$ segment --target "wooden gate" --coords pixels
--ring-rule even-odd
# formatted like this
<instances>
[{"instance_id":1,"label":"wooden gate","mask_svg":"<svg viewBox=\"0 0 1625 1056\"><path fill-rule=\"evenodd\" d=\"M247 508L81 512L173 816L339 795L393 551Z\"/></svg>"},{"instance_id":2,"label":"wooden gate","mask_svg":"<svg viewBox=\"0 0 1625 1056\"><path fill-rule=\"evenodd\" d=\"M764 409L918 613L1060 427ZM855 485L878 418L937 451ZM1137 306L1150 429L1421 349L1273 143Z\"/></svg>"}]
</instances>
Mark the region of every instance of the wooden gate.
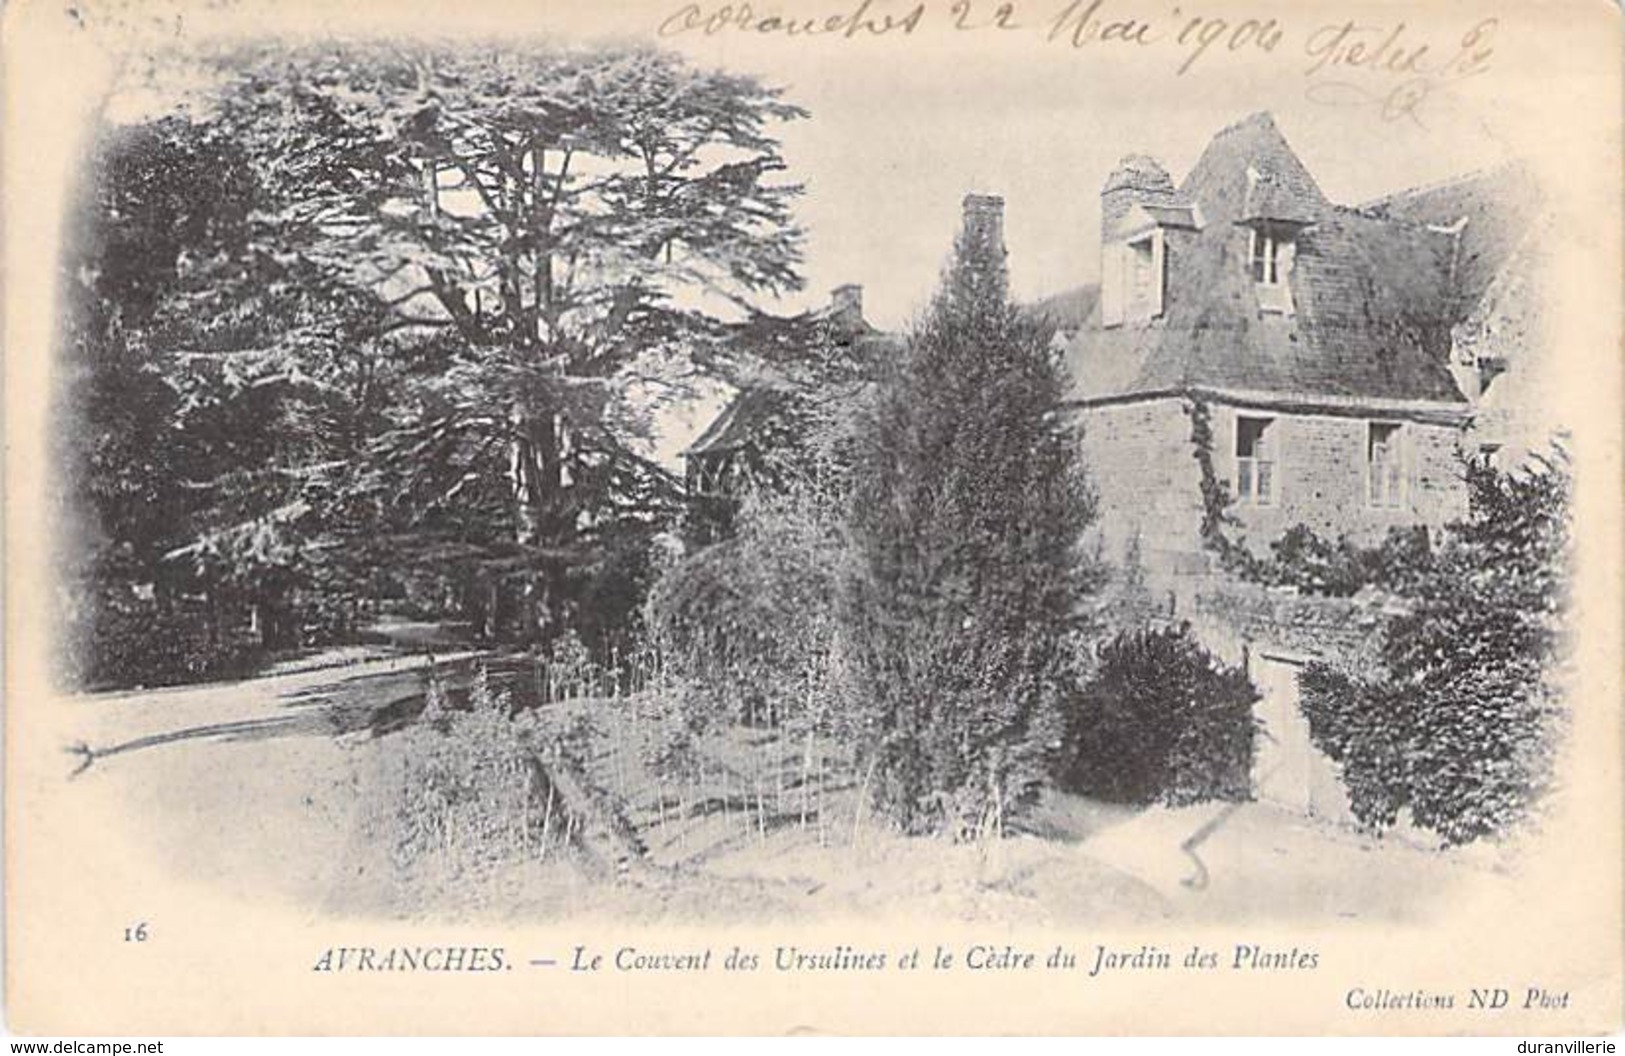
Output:
<instances>
[{"instance_id":1,"label":"wooden gate","mask_svg":"<svg viewBox=\"0 0 1625 1056\"><path fill-rule=\"evenodd\" d=\"M1301 815L1323 818L1340 823L1353 822L1347 795L1334 763L1312 744L1308 722L1300 709L1298 677L1304 658L1274 651L1256 651L1249 655L1249 676L1262 695L1254 710L1261 722L1253 770L1253 785L1257 799Z\"/></svg>"}]
</instances>

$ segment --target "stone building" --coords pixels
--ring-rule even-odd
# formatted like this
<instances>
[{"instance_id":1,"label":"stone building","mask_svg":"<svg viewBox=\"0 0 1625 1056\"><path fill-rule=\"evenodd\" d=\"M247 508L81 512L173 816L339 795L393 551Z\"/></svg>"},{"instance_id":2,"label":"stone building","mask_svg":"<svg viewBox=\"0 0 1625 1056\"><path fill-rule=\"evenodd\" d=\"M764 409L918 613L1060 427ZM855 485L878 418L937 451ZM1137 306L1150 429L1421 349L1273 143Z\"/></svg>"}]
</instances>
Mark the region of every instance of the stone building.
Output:
<instances>
[{"instance_id":1,"label":"stone building","mask_svg":"<svg viewBox=\"0 0 1625 1056\"><path fill-rule=\"evenodd\" d=\"M1258 797L1297 812L1347 822L1347 800L1333 765L1312 746L1298 702L1298 671L1310 659L1353 656L1369 646L1392 600L1302 596L1245 582L1225 571L1207 534L1221 513L1228 537L1259 552L1300 523L1328 538L1375 544L1394 528L1443 525L1467 512L1463 459L1490 458L1511 466L1543 448L1551 436L1550 365L1540 333L1538 195L1526 171L1512 167L1400 192L1354 207L1330 202L1268 114L1256 114L1219 132L1181 183L1149 156L1130 154L1110 173L1101 192L1100 279L1025 308L1050 320L1069 374L1085 460L1099 496L1095 534L1108 561L1138 563L1138 617L1190 624L1205 645L1230 663L1241 663L1264 695L1256 710L1264 730L1253 781ZM690 482L698 494L722 494L781 420L782 396L746 390L690 451ZM965 232L1003 253L1003 200L972 194L965 199ZM844 287L828 312L851 319L854 340L891 341L862 324L861 303Z\"/></svg>"},{"instance_id":2,"label":"stone building","mask_svg":"<svg viewBox=\"0 0 1625 1056\"><path fill-rule=\"evenodd\" d=\"M1533 190L1516 170L1485 174L1351 208L1330 202L1266 113L1221 130L1178 186L1158 162L1141 154L1125 157L1103 186L1098 305L1067 347L1088 462L1100 493L1106 555L1121 556L1132 544L1152 570L1200 572L1210 561L1201 533L1222 485L1239 535L1259 550L1296 524L1370 544L1397 526L1443 524L1465 512L1461 458L1532 444L1502 411L1497 424L1468 433L1491 393L1503 398L1519 387L1499 380L1530 323L1508 321L1508 306L1529 303L1519 260Z\"/></svg>"},{"instance_id":3,"label":"stone building","mask_svg":"<svg viewBox=\"0 0 1625 1056\"><path fill-rule=\"evenodd\" d=\"M1513 167L1401 192L1352 208L1329 201L1268 114L1256 114L1219 132L1180 184L1151 157L1129 154L1109 175L1101 192L1100 287L1090 312L1065 346L1086 460L1100 496L1098 536L1108 560L1135 555L1166 620L1189 623L1210 650L1243 665L1264 696L1257 709L1264 730L1254 775L1256 795L1289 809L1341 822L1351 817L1335 767L1313 747L1298 702L1298 672L1309 659L1358 656L1381 624L1383 599L1305 597L1246 583L1223 571L1207 533L1221 512L1228 537L1260 553L1294 525L1372 545L1393 528L1442 525L1466 512L1463 459L1487 457L1512 466L1545 446L1553 432L1536 285L1540 267L1536 190L1526 171Z\"/></svg>"},{"instance_id":4,"label":"stone building","mask_svg":"<svg viewBox=\"0 0 1625 1056\"><path fill-rule=\"evenodd\" d=\"M1212 560L1201 534L1222 487L1227 514L1246 543L1260 550L1295 524L1369 545L1396 527L1443 524L1465 512L1461 459L1485 457L1516 465L1552 436L1550 365L1540 353L1538 195L1529 174L1514 166L1396 193L1353 207L1330 202L1266 112L1219 131L1181 184L1148 155L1130 154L1110 173L1101 191L1100 280L1026 307L1050 320L1072 377L1085 454L1100 495L1100 532L1107 558L1120 559L1132 544L1150 571L1207 572ZM793 384L747 385L687 452L690 491L701 500L731 496L760 470L761 454L788 432ZM872 364L897 353L901 339L875 330L863 317L861 286L839 286L818 318L833 348ZM1003 250L1003 198L973 193L964 199L963 233Z\"/></svg>"},{"instance_id":5,"label":"stone building","mask_svg":"<svg viewBox=\"0 0 1625 1056\"><path fill-rule=\"evenodd\" d=\"M1427 187L1401 191L1361 207L1372 214L1451 233L1456 240L1451 265L1456 307L1452 314L1450 368L1458 386L1473 408L1464 447L1505 467L1519 466L1532 454L1544 450L1562 427L1557 415L1555 363L1544 335L1539 283L1549 261L1539 232L1552 229L1538 214L1539 192L1528 170L1513 165L1489 174L1477 174Z\"/></svg>"}]
</instances>

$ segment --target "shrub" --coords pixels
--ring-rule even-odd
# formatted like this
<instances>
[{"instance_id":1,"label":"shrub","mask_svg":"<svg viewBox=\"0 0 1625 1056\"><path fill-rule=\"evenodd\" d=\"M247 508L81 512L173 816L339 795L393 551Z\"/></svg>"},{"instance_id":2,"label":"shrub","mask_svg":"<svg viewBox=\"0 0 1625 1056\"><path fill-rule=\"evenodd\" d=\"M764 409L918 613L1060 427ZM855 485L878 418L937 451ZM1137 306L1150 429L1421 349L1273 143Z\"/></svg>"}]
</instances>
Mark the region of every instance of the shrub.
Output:
<instances>
[{"instance_id":1,"label":"shrub","mask_svg":"<svg viewBox=\"0 0 1625 1056\"><path fill-rule=\"evenodd\" d=\"M1058 783L1066 789L1112 801L1135 804L1164 803L1177 806L1213 799L1238 800L1249 798L1256 729L1253 706L1260 696L1242 669L1224 666L1202 648L1184 626L1176 629L1143 629L1124 632L1101 648L1097 673L1083 688L1069 714L1067 734L1058 766Z\"/></svg>"},{"instance_id":2,"label":"shrub","mask_svg":"<svg viewBox=\"0 0 1625 1056\"><path fill-rule=\"evenodd\" d=\"M820 724L830 717L831 669L836 652L833 598L841 549L835 518L838 507L822 489L805 480L781 492L755 491L746 496L740 509L735 537L687 556L658 581L649 601L647 619L664 651L666 672L679 680L689 727L696 731L717 722L743 721L768 724L797 719Z\"/></svg>"},{"instance_id":3,"label":"shrub","mask_svg":"<svg viewBox=\"0 0 1625 1056\"><path fill-rule=\"evenodd\" d=\"M1402 809L1452 844L1504 833L1526 816L1550 781L1555 732L1565 716L1553 676L1560 653L1567 582L1569 473L1566 458L1559 452L1536 471L1509 475L1480 465L1469 472L1471 503L1469 518L1448 528L1436 556L1416 574L1410 610L1385 624L1375 671L1355 672L1312 664L1301 679L1302 703L1314 742L1341 764L1356 817L1376 829L1393 824Z\"/></svg>"},{"instance_id":4,"label":"shrub","mask_svg":"<svg viewBox=\"0 0 1625 1056\"><path fill-rule=\"evenodd\" d=\"M554 826L562 820L562 808L554 804L551 809L530 762L538 740L531 712L511 717L509 693L493 691L483 666L476 673L467 710L453 710L437 679L432 679L422 720L408 732L407 761L398 804L398 826L394 850L397 861L406 864L429 859L451 873L471 873L545 848Z\"/></svg>"},{"instance_id":5,"label":"shrub","mask_svg":"<svg viewBox=\"0 0 1625 1056\"><path fill-rule=\"evenodd\" d=\"M1302 523L1289 530L1271 544L1272 560L1265 565L1263 577L1267 582L1295 586L1306 593L1347 597L1369 586L1379 586L1391 592L1404 593L1413 588L1414 580L1431 556L1427 528L1420 526L1392 527L1379 546L1363 547L1352 543L1345 535L1330 543Z\"/></svg>"},{"instance_id":6,"label":"shrub","mask_svg":"<svg viewBox=\"0 0 1625 1056\"><path fill-rule=\"evenodd\" d=\"M79 635L76 646L81 655L76 658L70 682L90 688L161 686L248 676L266 657L256 637L240 631L211 627L211 619L201 604L178 599L166 607L132 597L127 590L105 588L101 591L88 633Z\"/></svg>"},{"instance_id":7,"label":"shrub","mask_svg":"<svg viewBox=\"0 0 1625 1056\"><path fill-rule=\"evenodd\" d=\"M1225 568L1243 578L1269 586L1290 586L1306 594L1348 598L1373 585L1392 593L1406 593L1416 588L1417 578L1431 559L1431 545L1427 529L1422 526L1392 527L1378 546L1360 546L1344 535L1331 542L1306 525L1298 523L1270 543L1270 555L1262 558L1242 544L1225 539L1221 545Z\"/></svg>"}]
</instances>

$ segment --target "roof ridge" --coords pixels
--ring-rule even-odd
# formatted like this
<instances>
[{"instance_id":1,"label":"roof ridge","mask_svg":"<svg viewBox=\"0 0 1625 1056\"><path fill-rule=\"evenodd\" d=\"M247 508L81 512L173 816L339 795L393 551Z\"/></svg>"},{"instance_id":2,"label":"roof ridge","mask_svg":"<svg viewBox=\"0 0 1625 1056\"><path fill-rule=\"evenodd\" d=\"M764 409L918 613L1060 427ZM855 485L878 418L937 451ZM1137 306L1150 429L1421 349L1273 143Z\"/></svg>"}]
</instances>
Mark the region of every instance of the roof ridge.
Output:
<instances>
[{"instance_id":1,"label":"roof ridge","mask_svg":"<svg viewBox=\"0 0 1625 1056\"><path fill-rule=\"evenodd\" d=\"M1232 123L1214 134L1177 189L1180 195L1207 208L1210 190L1215 180L1225 183L1242 180L1248 170L1271 177L1268 183L1278 197L1284 197L1312 209L1322 209L1329 201L1312 172L1295 150L1270 111L1262 110Z\"/></svg>"},{"instance_id":2,"label":"roof ridge","mask_svg":"<svg viewBox=\"0 0 1625 1056\"><path fill-rule=\"evenodd\" d=\"M1076 295L1085 291L1098 288L1100 284L1098 280L1091 282L1074 283L1046 293L1038 294L1022 302L1026 304L1035 305L1061 297Z\"/></svg>"},{"instance_id":3,"label":"roof ridge","mask_svg":"<svg viewBox=\"0 0 1625 1056\"><path fill-rule=\"evenodd\" d=\"M1256 111L1225 126L1215 133L1212 138L1217 138L1239 130L1246 126L1256 124L1278 127L1271 110L1265 110Z\"/></svg>"},{"instance_id":4,"label":"roof ridge","mask_svg":"<svg viewBox=\"0 0 1625 1056\"><path fill-rule=\"evenodd\" d=\"M1455 232L1443 229L1433 224L1406 217L1389 215L1382 213L1369 211L1366 205L1353 206L1331 203L1330 210L1334 213L1352 217L1365 222L1389 225L1413 233L1453 236Z\"/></svg>"},{"instance_id":5,"label":"roof ridge","mask_svg":"<svg viewBox=\"0 0 1625 1056\"><path fill-rule=\"evenodd\" d=\"M1459 186L1490 176L1513 172L1522 167L1522 163L1516 159L1509 160L1411 187L1392 191L1349 207L1356 211L1375 209L1402 199L1416 197L1448 188Z\"/></svg>"}]
</instances>

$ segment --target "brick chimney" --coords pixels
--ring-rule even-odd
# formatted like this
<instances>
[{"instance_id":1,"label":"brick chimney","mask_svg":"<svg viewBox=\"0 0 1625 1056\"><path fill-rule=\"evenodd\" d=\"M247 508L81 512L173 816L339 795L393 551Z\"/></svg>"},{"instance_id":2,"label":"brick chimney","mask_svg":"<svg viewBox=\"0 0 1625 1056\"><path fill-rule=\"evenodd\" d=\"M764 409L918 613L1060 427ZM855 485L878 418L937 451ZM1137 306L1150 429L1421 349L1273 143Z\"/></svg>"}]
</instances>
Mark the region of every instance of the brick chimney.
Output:
<instances>
[{"instance_id":1,"label":"brick chimney","mask_svg":"<svg viewBox=\"0 0 1625 1056\"><path fill-rule=\"evenodd\" d=\"M966 251L1001 267L1007 254L1003 232L1004 199L1000 196L970 193L963 198L963 233Z\"/></svg>"},{"instance_id":2,"label":"brick chimney","mask_svg":"<svg viewBox=\"0 0 1625 1056\"><path fill-rule=\"evenodd\" d=\"M831 317L845 323L861 323L863 319L863 286L859 284L847 283L835 287L831 290L829 310Z\"/></svg>"},{"instance_id":3,"label":"brick chimney","mask_svg":"<svg viewBox=\"0 0 1625 1056\"><path fill-rule=\"evenodd\" d=\"M1103 242L1111 240L1117 234L1122 221L1135 204L1172 202L1176 197L1176 189L1170 176L1160 163L1147 155L1131 154L1122 158L1107 180L1101 191L1101 238Z\"/></svg>"}]
</instances>

